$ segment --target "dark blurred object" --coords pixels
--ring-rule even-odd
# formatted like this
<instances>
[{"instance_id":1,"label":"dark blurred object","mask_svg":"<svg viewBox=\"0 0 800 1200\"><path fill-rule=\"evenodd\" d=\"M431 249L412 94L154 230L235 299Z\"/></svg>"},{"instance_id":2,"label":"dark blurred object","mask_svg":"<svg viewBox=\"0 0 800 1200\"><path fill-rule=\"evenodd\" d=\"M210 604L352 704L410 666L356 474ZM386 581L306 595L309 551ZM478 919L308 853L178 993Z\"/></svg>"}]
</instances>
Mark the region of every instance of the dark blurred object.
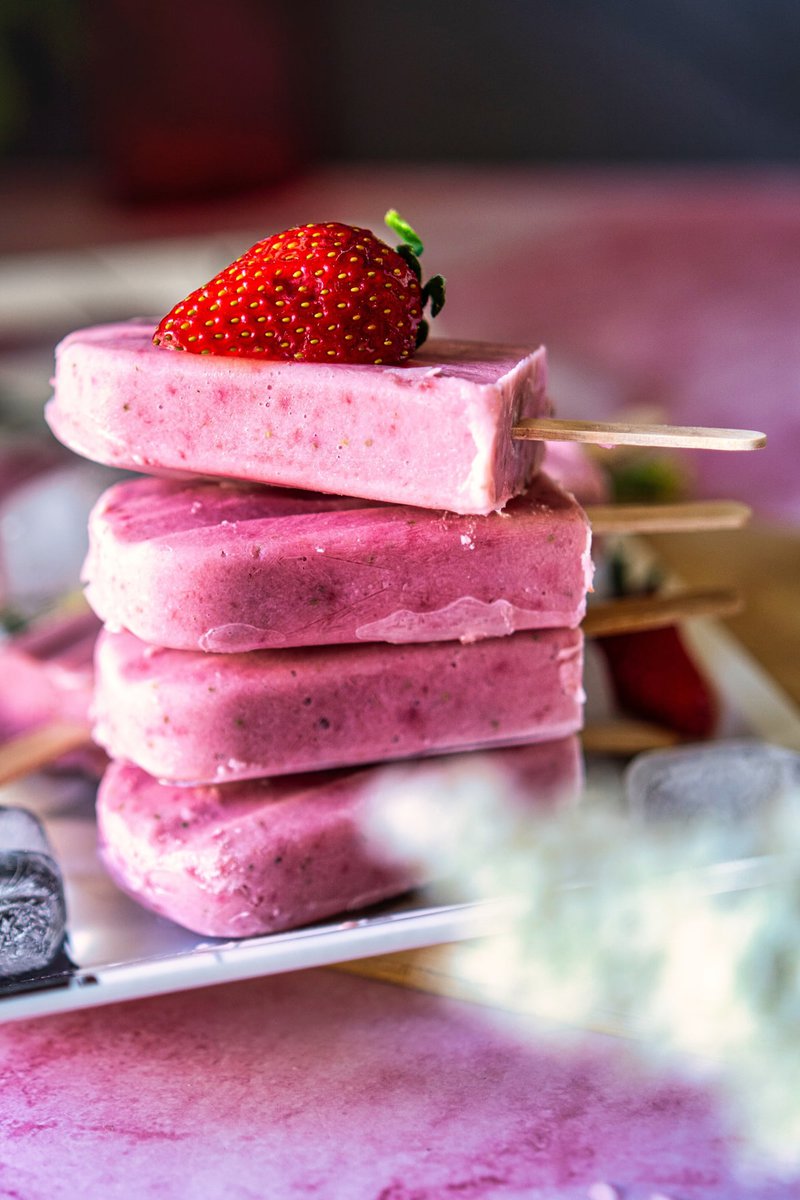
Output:
<instances>
[{"instance_id":1,"label":"dark blurred object","mask_svg":"<svg viewBox=\"0 0 800 1200\"><path fill-rule=\"evenodd\" d=\"M800 90L797 83L796 48L800 39L800 6L790 0L705 0L701 5L675 0L645 5L632 0L405 0L401 7L386 0L291 0L198 0L166 6L145 0L4 0L0 4L0 147L18 163L78 158L86 165L94 155L117 195L129 200L154 202L200 198L278 182L312 159L436 162L792 162L800 159Z\"/></svg>"},{"instance_id":2,"label":"dark blurred object","mask_svg":"<svg viewBox=\"0 0 800 1200\"><path fill-rule=\"evenodd\" d=\"M66 907L62 877L42 824L34 814L22 808L1 806L0 811L0 979L9 978L15 980L49 967L64 948L66 933Z\"/></svg>"},{"instance_id":3,"label":"dark blurred object","mask_svg":"<svg viewBox=\"0 0 800 1200\"><path fill-rule=\"evenodd\" d=\"M23 159L58 158L86 151L84 122L79 103L83 40L74 0L3 0L0 4L0 153L11 154Z\"/></svg>"},{"instance_id":4,"label":"dark blurred object","mask_svg":"<svg viewBox=\"0 0 800 1200\"><path fill-rule=\"evenodd\" d=\"M155 0L108 0L100 6L96 1L86 7L98 10L89 28L93 125L100 162L113 194L124 201L161 203L215 196L282 181L306 162L309 149L307 111L308 79L315 77L306 46L298 41L296 28L303 6L260 0L194 0L191 5L166 6Z\"/></svg>"},{"instance_id":5,"label":"dark blurred object","mask_svg":"<svg viewBox=\"0 0 800 1200\"><path fill-rule=\"evenodd\" d=\"M657 3L623 0L407 0L400 7L382 0L340 0L319 7L328 22L333 93L330 100L332 150L341 157L419 161L796 161L800 155L800 92L796 50L800 41L800 6L792 0L661 0Z\"/></svg>"},{"instance_id":6,"label":"dark blurred object","mask_svg":"<svg viewBox=\"0 0 800 1200\"><path fill-rule=\"evenodd\" d=\"M685 499L691 492L688 469L684 462L671 455L636 449L628 453L623 452L623 447L607 454L607 466L614 501L618 503L668 503Z\"/></svg>"},{"instance_id":7,"label":"dark blurred object","mask_svg":"<svg viewBox=\"0 0 800 1200\"><path fill-rule=\"evenodd\" d=\"M13 440L0 433L0 502L18 488L45 472L54 469L65 461L61 448L50 443L20 438Z\"/></svg>"}]
</instances>

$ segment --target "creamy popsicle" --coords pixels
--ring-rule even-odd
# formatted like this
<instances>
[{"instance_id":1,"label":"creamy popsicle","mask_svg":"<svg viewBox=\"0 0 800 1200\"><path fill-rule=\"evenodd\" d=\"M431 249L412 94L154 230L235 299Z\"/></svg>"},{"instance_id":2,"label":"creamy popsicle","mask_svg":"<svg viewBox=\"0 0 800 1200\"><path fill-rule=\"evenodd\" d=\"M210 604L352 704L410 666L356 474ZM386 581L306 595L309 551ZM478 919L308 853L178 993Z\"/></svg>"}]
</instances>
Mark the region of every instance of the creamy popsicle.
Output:
<instances>
[{"instance_id":1,"label":"creamy popsicle","mask_svg":"<svg viewBox=\"0 0 800 1200\"><path fill-rule=\"evenodd\" d=\"M422 882L419 868L392 856L364 831L372 789L392 768L380 767L189 788L158 783L137 767L113 762L102 781L96 803L101 854L108 871L121 888L150 909L198 933L214 937L245 937L292 928L332 915L358 909L399 894ZM512 778L531 804L548 804L577 790L581 773L580 754L575 737L554 742L470 756L470 769L485 764ZM459 756L403 768L413 775L419 769L441 772L443 795L447 795L447 773L462 761Z\"/></svg>"},{"instance_id":2,"label":"creamy popsicle","mask_svg":"<svg viewBox=\"0 0 800 1200\"><path fill-rule=\"evenodd\" d=\"M540 474L523 497L512 500L503 514L469 517L254 486L142 479L119 483L103 494L90 519L90 550L84 569L88 601L110 628L130 630L144 641L171 648L231 652L265 648L381 641L397 643L498 637L521 629L575 627L582 620L592 576L589 525L577 502Z\"/></svg>"},{"instance_id":3,"label":"creamy popsicle","mask_svg":"<svg viewBox=\"0 0 800 1200\"><path fill-rule=\"evenodd\" d=\"M62 719L79 723L86 720L93 686L93 651L100 625L94 613L83 612L44 618L23 632L0 643L0 741L55 719Z\"/></svg>"},{"instance_id":4,"label":"creamy popsicle","mask_svg":"<svg viewBox=\"0 0 800 1200\"><path fill-rule=\"evenodd\" d=\"M44 616L23 632L0 642L0 746L8 740L60 721L82 725L87 723L93 688L93 653L101 623L91 611ZM101 774L108 760L98 747L88 745L59 759L57 765L67 769L83 771L96 777Z\"/></svg>"},{"instance_id":5,"label":"creamy popsicle","mask_svg":"<svg viewBox=\"0 0 800 1200\"><path fill-rule=\"evenodd\" d=\"M255 651L244 654L217 654L150 647L127 632L100 634L96 659L95 738L113 757L129 760L158 778L186 782L222 781L286 774L497 745L514 745L563 737L580 729L582 710L582 636L579 629L520 633L467 644L443 642L391 646L383 644Z\"/></svg>"},{"instance_id":6,"label":"creamy popsicle","mask_svg":"<svg viewBox=\"0 0 800 1200\"><path fill-rule=\"evenodd\" d=\"M586 447L578 443L553 441L547 442L543 468L547 475L563 489L575 496L584 505L609 503L611 496L611 480L596 460L590 456Z\"/></svg>"},{"instance_id":7,"label":"creamy popsicle","mask_svg":"<svg viewBox=\"0 0 800 1200\"><path fill-rule=\"evenodd\" d=\"M273 361L257 358L230 358L169 352L152 345L154 322L141 321L90 328L72 333L57 347L54 395L45 412L54 436L81 455L103 463L154 474L226 477L467 513L490 513L524 490L542 459L544 443L512 440L511 428L519 419L547 415L545 351L438 339L426 344L407 364L398 366Z\"/></svg>"}]
</instances>

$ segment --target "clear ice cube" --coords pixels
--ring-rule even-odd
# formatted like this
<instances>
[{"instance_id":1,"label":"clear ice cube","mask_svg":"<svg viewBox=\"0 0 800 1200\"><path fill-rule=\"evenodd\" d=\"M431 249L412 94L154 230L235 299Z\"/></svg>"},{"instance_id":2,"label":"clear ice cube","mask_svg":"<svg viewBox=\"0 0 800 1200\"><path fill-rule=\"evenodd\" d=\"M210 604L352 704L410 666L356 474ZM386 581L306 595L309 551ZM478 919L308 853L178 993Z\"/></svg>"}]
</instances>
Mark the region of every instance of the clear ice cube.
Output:
<instances>
[{"instance_id":1,"label":"clear ice cube","mask_svg":"<svg viewBox=\"0 0 800 1200\"><path fill-rule=\"evenodd\" d=\"M649 752L636 758L626 772L625 784L628 801L633 811L647 818L715 818L738 821L753 816L800 785L800 755L790 750L757 741L715 741L715 743Z\"/></svg>"},{"instance_id":2,"label":"clear ice cube","mask_svg":"<svg viewBox=\"0 0 800 1200\"><path fill-rule=\"evenodd\" d=\"M649 823L672 822L684 827L703 825L707 830L709 847L718 862L767 853L776 848L771 844L770 813L793 792L800 797L800 753L755 740L731 740L644 753L634 760L625 774L625 791L632 815Z\"/></svg>"}]
</instances>

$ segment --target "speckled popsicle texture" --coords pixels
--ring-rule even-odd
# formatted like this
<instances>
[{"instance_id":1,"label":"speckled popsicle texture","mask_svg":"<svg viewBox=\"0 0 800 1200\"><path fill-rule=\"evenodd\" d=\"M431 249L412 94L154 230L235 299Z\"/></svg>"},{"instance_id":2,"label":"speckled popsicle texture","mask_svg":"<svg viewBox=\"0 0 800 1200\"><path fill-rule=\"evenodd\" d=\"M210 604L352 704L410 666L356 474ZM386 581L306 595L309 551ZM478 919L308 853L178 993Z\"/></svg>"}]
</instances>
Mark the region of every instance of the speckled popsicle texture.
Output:
<instances>
[{"instance_id":1,"label":"speckled popsicle texture","mask_svg":"<svg viewBox=\"0 0 800 1200\"><path fill-rule=\"evenodd\" d=\"M506 635L517 629L576 627L582 619L592 578L589 523L576 501L540 474L526 494L511 501L503 514L467 518L408 506L393 506L250 485L140 478L116 484L100 498L89 520L90 549L83 572L89 603L112 629L127 629L145 642L178 649L229 652L278 647L383 641L395 643L474 639Z\"/></svg>"},{"instance_id":2,"label":"speckled popsicle texture","mask_svg":"<svg viewBox=\"0 0 800 1200\"><path fill-rule=\"evenodd\" d=\"M80 1194L112 1200L193 1200L319 1197L325 1200L445 1200L449 1197L525 1200L585 1200L589 1187L600 1179L624 1186L625 1200L647 1200L656 1192L677 1200L789 1200L799 1194L800 1182L736 1183L731 1171L731 1146L707 1096L674 1080L636 1080L622 1071L619 1043L600 1043L580 1054L517 1041L486 1023L484 1010L326 971L314 971L1 1027L0 1037L0 1196L22 1200L59 1200Z\"/></svg>"},{"instance_id":3,"label":"speckled popsicle texture","mask_svg":"<svg viewBox=\"0 0 800 1200\"><path fill-rule=\"evenodd\" d=\"M489 513L523 490L543 458L544 443L511 439L511 427L523 418L550 415L544 350L433 339L404 367L304 363L194 355L157 349L151 342L155 322L138 321L74 331L56 349L55 395L45 415L56 437L75 452L98 462L153 474L229 477L468 513Z\"/></svg>"},{"instance_id":4,"label":"speckled popsicle texture","mask_svg":"<svg viewBox=\"0 0 800 1200\"><path fill-rule=\"evenodd\" d=\"M406 788L416 779L429 787L434 776L444 796L457 788L458 773L490 771L506 778L507 786L524 789L529 806L551 808L578 795L583 765L576 737L553 742L409 764L398 775L384 765L355 771L324 772L202 787L172 786L156 781L131 765L111 763L96 796L97 835L103 863L118 886L155 912L207 937L245 937L294 928L338 913L351 912L400 894L431 876L405 854L392 853L386 838L370 836L370 813L377 791L402 777Z\"/></svg>"},{"instance_id":5,"label":"speckled popsicle texture","mask_svg":"<svg viewBox=\"0 0 800 1200\"><path fill-rule=\"evenodd\" d=\"M582 633L578 630L549 630L489 639L469 645L445 642L390 646L377 644L256 651L246 654L218 654L171 650L149 646L129 634L102 632L97 644L94 737L115 758L127 759L159 779L190 782L219 782L286 774L495 746L512 746L557 739L578 731L582 720Z\"/></svg>"}]
</instances>

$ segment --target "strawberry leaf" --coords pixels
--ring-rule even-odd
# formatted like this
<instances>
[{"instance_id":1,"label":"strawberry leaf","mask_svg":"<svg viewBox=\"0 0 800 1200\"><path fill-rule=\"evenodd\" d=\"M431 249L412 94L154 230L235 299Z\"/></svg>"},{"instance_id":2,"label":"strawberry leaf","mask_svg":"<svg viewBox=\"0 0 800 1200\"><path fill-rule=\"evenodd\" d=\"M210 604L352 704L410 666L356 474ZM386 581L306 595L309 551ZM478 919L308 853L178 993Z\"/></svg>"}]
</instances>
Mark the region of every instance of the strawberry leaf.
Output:
<instances>
[{"instance_id":1,"label":"strawberry leaf","mask_svg":"<svg viewBox=\"0 0 800 1200\"><path fill-rule=\"evenodd\" d=\"M404 243L396 247L396 251L408 264L414 272L418 280L422 283L421 270L418 258L423 252L423 245L415 231L399 214L396 209L389 209L385 216L385 224L404 239ZM435 275L421 288L421 302L423 309L430 300L430 317L436 317L444 306L446 282L443 276ZM420 327L416 345L418 349L428 336L428 325L424 322Z\"/></svg>"},{"instance_id":2,"label":"strawberry leaf","mask_svg":"<svg viewBox=\"0 0 800 1200\"><path fill-rule=\"evenodd\" d=\"M431 302L431 316L436 317L443 307L445 303L446 282L443 276L437 275L432 277L423 287L421 297L423 309L429 298Z\"/></svg>"},{"instance_id":3,"label":"strawberry leaf","mask_svg":"<svg viewBox=\"0 0 800 1200\"><path fill-rule=\"evenodd\" d=\"M396 247L396 252L404 259L415 274L418 280L421 282L421 265L416 255L412 249L408 244L403 243Z\"/></svg>"},{"instance_id":4,"label":"strawberry leaf","mask_svg":"<svg viewBox=\"0 0 800 1200\"><path fill-rule=\"evenodd\" d=\"M424 247L419 237L414 230L399 214L396 209L389 209L384 217L385 224L402 238L404 242L408 244L415 255L420 256L423 252ZM399 247L397 252L402 252Z\"/></svg>"}]
</instances>

